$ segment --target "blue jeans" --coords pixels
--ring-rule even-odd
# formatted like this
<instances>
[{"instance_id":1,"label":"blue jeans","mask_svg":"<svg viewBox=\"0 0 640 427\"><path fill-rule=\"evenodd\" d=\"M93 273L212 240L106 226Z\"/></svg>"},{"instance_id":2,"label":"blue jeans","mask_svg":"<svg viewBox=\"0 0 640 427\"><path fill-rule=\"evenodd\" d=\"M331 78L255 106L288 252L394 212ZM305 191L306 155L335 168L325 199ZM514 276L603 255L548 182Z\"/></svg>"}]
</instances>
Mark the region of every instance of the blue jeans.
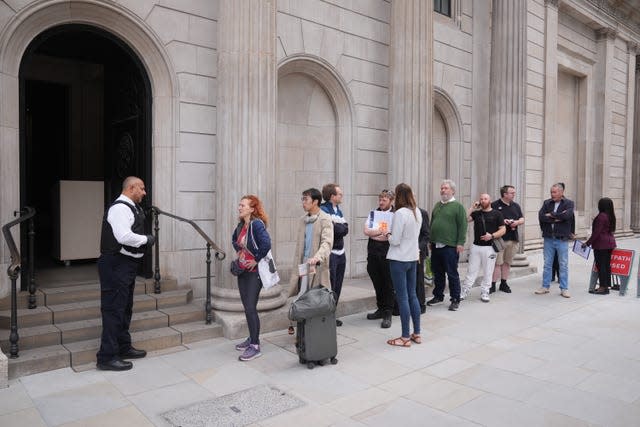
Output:
<instances>
[{"instance_id":1,"label":"blue jeans","mask_svg":"<svg viewBox=\"0 0 640 427\"><path fill-rule=\"evenodd\" d=\"M449 283L449 291L451 301L460 301L460 283L459 274L457 269L458 265L459 257L456 247L448 246L441 248L435 248L435 244L431 256L431 265L434 278L434 285L433 296L442 300L444 299L445 279L445 273L447 274Z\"/></svg>"},{"instance_id":2,"label":"blue jeans","mask_svg":"<svg viewBox=\"0 0 640 427\"><path fill-rule=\"evenodd\" d=\"M396 299L399 307L402 330L402 337L406 338L410 338L409 323L410 317L413 322L413 329L415 334L420 334L420 306L416 294L416 275L417 261L413 261L405 262L401 261L389 260L389 265L391 276L395 291Z\"/></svg>"},{"instance_id":3,"label":"blue jeans","mask_svg":"<svg viewBox=\"0 0 640 427\"><path fill-rule=\"evenodd\" d=\"M559 264L559 275L558 273L560 289L564 290L568 290L568 244L567 240L546 237L544 238L543 255L544 259L543 280L542 286L546 289L550 287L552 271L552 266L555 255L557 252Z\"/></svg>"}]
</instances>

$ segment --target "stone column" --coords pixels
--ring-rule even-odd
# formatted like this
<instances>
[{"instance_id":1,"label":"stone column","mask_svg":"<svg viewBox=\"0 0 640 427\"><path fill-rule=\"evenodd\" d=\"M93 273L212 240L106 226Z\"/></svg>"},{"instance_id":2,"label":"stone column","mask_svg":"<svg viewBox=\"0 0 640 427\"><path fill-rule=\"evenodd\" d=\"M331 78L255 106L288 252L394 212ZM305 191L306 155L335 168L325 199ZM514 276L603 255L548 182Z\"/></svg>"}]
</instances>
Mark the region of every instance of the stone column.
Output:
<instances>
[{"instance_id":1,"label":"stone column","mask_svg":"<svg viewBox=\"0 0 640 427\"><path fill-rule=\"evenodd\" d=\"M216 241L220 242L228 255L217 274L213 295L213 307L219 310L242 311L242 305L239 298L236 280L229 272L229 264L234 258L234 252L230 242L232 233L237 223L237 206L241 196L247 194L255 194L264 202L267 213L274 217L276 145L276 99L277 81L276 58L276 0L263 0L255 2L230 0L221 0L219 4L218 37L218 128L216 172ZM286 300L281 285L261 292L259 309L271 309L283 305Z\"/></svg>"},{"instance_id":2,"label":"stone column","mask_svg":"<svg viewBox=\"0 0 640 427\"><path fill-rule=\"evenodd\" d=\"M490 109L489 170L490 176L488 190L492 193L507 183L516 187L519 201L525 201L524 174L524 163L526 127L526 86L527 8L525 0L515 0L509 1L493 0L490 98ZM513 266L525 266L529 264L523 253L524 227L520 226L520 251L522 255L514 260Z\"/></svg>"},{"instance_id":3,"label":"stone column","mask_svg":"<svg viewBox=\"0 0 640 427\"><path fill-rule=\"evenodd\" d=\"M635 84L634 115L634 131L632 140L633 152L631 165L640 165L640 62L636 59L636 65L634 74ZM631 167L632 171L631 224L631 229L636 233L640 232L640 167ZM640 53L637 49L636 54Z\"/></svg>"},{"instance_id":4,"label":"stone column","mask_svg":"<svg viewBox=\"0 0 640 427\"><path fill-rule=\"evenodd\" d=\"M557 95L558 87L558 70L557 53L558 31L558 0L545 0L545 69L544 92L544 125L543 154L551 143L552 144L556 137L556 128L558 97ZM547 198L549 189L555 178L544 173L541 184L541 196L543 200ZM548 156L544 156L543 165L543 171L548 171L552 170L552 159Z\"/></svg>"},{"instance_id":5,"label":"stone column","mask_svg":"<svg viewBox=\"0 0 640 427\"><path fill-rule=\"evenodd\" d=\"M392 1L391 31L390 98L389 114L390 118L389 147L390 154L389 171L389 183L392 187L401 182L405 182L412 186L419 205L426 207L429 188L430 141L431 137L433 102L433 3L429 1L417 0Z\"/></svg>"},{"instance_id":6,"label":"stone column","mask_svg":"<svg viewBox=\"0 0 640 427\"><path fill-rule=\"evenodd\" d=\"M636 92L636 56L639 51L639 44L632 42L628 42L628 71L627 94L627 105L625 155L626 159L633 159L635 130L634 127ZM635 200L638 197L633 197L633 193L634 171L637 175L638 168L636 162L627 162L625 168L624 199L624 220L622 224L624 232L630 233L632 229L632 218ZM637 212L638 206L635 206Z\"/></svg>"}]
</instances>

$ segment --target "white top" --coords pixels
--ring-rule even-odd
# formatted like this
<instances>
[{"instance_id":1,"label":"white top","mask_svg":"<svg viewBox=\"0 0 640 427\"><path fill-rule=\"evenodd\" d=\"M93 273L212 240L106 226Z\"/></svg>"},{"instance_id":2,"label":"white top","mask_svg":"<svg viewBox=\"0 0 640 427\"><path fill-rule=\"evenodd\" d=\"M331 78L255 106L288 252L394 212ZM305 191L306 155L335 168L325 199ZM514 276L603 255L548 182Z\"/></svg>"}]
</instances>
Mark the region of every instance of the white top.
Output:
<instances>
[{"instance_id":1,"label":"white top","mask_svg":"<svg viewBox=\"0 0 640 427\"><path fill-rule=\"evenodd\" d=\"M135 221L134 215L130 208L119 203L114 205L108 210L107 221L111 225L115 239L119 244L135 247L139 247L147 243L147 239L146 235L137 234L132 231L132 227ZM119 251L125 255L136 258L140 258L145 254L139 253L132 253L123 248ZM131 199L126 196L121 194L116 200L123 201L128 204L135 207L135 203Z\"/></svg>"},{"instance_id":2,"label":"white top","mask_svg":"<svg viewBox=\"0 0 640 427\"><path fill-rule=\"evenodd\" d=\"M408 208L401 208L395 212L391 232L389 239L390 247L387 254L387 259L391 260L407 262L419 260L419 248L418 244L419 234L422 222L422 216L420 211L416 207L415 214Z\"/></svg>"}]
</instances>

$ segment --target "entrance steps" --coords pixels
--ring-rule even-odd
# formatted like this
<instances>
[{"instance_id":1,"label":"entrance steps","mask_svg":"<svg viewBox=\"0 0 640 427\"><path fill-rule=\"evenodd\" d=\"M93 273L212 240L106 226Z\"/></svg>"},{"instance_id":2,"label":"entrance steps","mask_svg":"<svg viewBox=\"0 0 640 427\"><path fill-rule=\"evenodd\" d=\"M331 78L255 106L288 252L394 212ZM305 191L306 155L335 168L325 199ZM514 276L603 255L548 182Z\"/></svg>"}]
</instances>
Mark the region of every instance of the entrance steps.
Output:
<instances>
[{"instance_id":1,"label":"entrance steps","mask_svg":"<svg viewBox=\"0 0 640 427\"><path fill-rule=\"evenodd\" d=\"M37 308L28 310L28 292L19 292L18 297L18 310L19 358L8 360L9 378L66 367L82 370L95 365L101 335L100 284L96 281L52 288L39 288L36 294ZM192 289L178 288L176 279L162 280L162 294L153 294L153 281L139 278L136 282L132 320L130 329L134 346L149 351L179 347L193 342L222 336L223 332L221 325L215 322L210 325L205 324L204 299L194 301ZM0 348L8 357L10 353L10 297L0 300Z\"/></svg>"}]
</instances>

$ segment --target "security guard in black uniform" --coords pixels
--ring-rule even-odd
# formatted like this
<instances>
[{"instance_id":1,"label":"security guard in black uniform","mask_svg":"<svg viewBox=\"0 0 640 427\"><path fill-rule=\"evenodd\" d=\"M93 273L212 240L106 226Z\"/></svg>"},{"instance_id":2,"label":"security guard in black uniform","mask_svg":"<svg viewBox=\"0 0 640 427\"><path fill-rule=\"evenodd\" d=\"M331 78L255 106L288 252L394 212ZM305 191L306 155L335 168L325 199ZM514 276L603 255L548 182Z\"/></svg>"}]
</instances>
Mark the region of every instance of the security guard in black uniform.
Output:
<instances>
[{"instance_id":1,"label":"security guard in black uniform","mask_svg":"<svg viewBox=\"0 0 640 427\"><path fill-rule=\"evenodd\" d=\"M155 238L151 235L144 235L144 222L145 216L139 204L146 194L144 182L138 177L128 177L123 181L122 193L108 209L103 217L101 241L101 255L98 261L98 267L101 289L102 336L100 349L97 354L97 368L103 370L122 371L132 369L132 363L123 359L144 358L147 351L136 349L132 345L129 330L132 315L133 299L136 275L147 246L153 245Z\"/></svg>"}]
</instances>

